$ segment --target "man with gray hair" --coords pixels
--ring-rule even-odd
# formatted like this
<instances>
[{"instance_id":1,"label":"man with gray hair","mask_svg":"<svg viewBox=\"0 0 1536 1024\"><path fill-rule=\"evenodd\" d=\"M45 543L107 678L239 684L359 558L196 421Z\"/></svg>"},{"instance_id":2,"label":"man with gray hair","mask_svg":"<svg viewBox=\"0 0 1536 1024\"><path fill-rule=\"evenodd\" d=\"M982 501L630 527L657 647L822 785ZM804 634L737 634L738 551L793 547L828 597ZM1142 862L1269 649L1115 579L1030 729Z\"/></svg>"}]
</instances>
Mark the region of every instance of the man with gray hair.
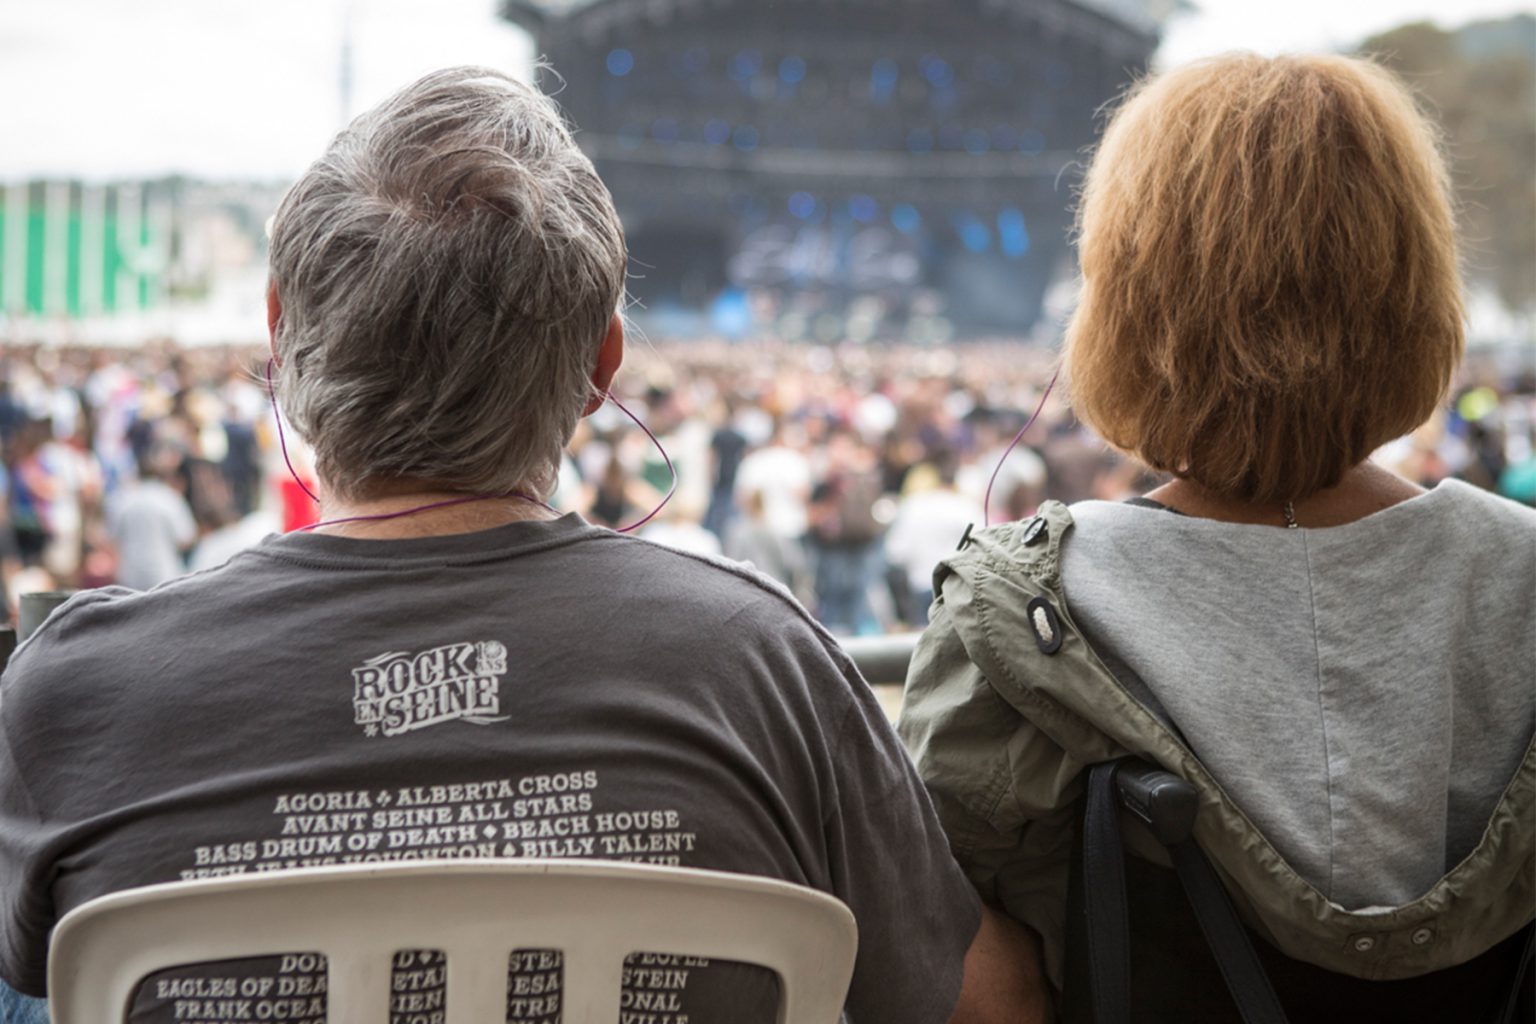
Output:
<instances>
[{"instance_id":1,"label":"man with gray hair","mask_svg":"<svg viewBox=\"0 0 1536 1024\"><path fill-rule=\"evenodd\" d=\"M16 653L0 689L0 979L41 997L49 930L64 912L106 892L149 883L316 865L446 857L582 857L706 867L785 879L836 894L857 916L861 942L846 1011L854 1023L1033 1020L1041 990L1029 935L978 904L881 709L847 657L779 586L742 567L669 550L558 514L544 504L575 423L602 403L623 354L624 241L610 198L549 99L498 72L466 67L429 75L353 122L285 197L273 227L269 311L277 402L316 454L323 522L312 532L270 538L222 566L139 594L112 587L76 596ZM223 1022L237 1009L261 1020L310 1021L324 1017L324 963L300 955L186 967L145 980L132 1010L134 1022ZM777 985L771 973L741 965L682 961L642 950L631 978L671 1024L773 1020ZM532 950L511 966L507 1021L558 1020L559 955ZM419 949L396 958L394 1020L442 1020L442 954ZM210 996L253 976L311 997L242 1008Z\"/></svg>"}]
</instances>

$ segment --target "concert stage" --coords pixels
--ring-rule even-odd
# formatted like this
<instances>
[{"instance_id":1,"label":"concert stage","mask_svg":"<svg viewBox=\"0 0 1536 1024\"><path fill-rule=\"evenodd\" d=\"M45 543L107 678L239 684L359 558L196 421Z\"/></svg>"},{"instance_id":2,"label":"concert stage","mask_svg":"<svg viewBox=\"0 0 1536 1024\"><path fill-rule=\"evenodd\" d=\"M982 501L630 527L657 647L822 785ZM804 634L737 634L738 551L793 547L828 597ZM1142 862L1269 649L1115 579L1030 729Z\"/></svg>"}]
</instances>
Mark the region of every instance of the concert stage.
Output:
<instances>
[{"instance_id":1,"label":"concert stage","mask_svg":"<svg viewBox=\"0 0 1536 1024\"><path fill-rule=\"evenodd\" d=\"M547 65L540 77L580 130L578 137L612 190L628 233L637 276L631 290L650 307L713 309L716 322L860 323L868 336L913 336L915 326L942 324L937 335L1023 334L1035 323L1047 284L1070 269L1069 208L1085 150L1096 134L1095 112L1146 67L1170 0L776 0L503 0L502 16L528 29Z\"/></svg>"}]
</instances>

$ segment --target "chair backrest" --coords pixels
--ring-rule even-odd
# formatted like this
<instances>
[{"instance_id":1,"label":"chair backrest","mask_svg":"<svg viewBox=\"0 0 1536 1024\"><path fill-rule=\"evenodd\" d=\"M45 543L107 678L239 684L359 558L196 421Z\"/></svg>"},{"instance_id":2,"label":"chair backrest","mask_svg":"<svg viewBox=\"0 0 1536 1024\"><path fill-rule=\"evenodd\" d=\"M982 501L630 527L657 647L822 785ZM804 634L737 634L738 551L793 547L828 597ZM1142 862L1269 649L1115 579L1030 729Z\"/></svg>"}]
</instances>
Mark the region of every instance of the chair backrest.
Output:
<instances>
[{"instance_id":1,"label":"chair backrest","mask_svg":"<svg viewBox=\"0 0 1536 1024\"><path fill-rule=\"evenodd\" d=\"M562 1024L610 1024L619 1018L623 961L629 953L648 952L745 962L774 970L780 978L779 1024L832 1024L838 1019L850 980L857 943L855 919L842 903L826 894L781 881L712 871L590 861L526 860L522 861L462 861L311 868L157 885L115 893L89 902L66 915L54 931L48 967L50 1004L55 1024L118 1024L145 976L178 965L293 952L320 952L328 958L328 1020L336 1024L380 1024L389 1020L392 958L400 950L429 949L446 953L446 1024L501 1024L507 1016L509 958L513 950L552 949L563 951Z\"/></svg>"}]
</instances>

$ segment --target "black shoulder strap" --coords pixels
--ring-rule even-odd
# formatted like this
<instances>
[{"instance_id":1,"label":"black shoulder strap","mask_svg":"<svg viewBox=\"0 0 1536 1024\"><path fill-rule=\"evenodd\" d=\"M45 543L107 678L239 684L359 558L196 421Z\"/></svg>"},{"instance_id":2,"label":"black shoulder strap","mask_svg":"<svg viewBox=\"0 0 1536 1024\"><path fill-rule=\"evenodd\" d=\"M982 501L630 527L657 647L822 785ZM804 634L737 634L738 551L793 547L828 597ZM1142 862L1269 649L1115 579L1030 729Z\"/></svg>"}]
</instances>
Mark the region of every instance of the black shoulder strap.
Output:
<instances>
[{"instance_id":1,"label":"black shoulder strap","mask_svg":"<svg viewBox=\"0 0 1536 1024\"><path fill-rule=\"evenodd\" d=\"M1091 765L1084 817L1083 852L1084 906L1094 1024L1127 1024L1129 1015L1130 964L1123 852L1113 778L1119 762L1108 762Z\"/></svg>"},{"instance_id":2,"label":"black shoulder strap","mask_svg":"<svg viewBox=\"0 0 1536 1024\"><path fill-rule=\"evenodd\" d=\"M1207 942L1246 1024L1285 1024L1287 1019L1270 982L1224 888L1204 854L1192 838L1168 847L1174 864Z\"/></svg>"},{"instance_id":3,"label":"black shoulder strap","mask_svg":"<svg viewBox=\"0 0 1536 1024\"><path fill-rule=\"evenodd\" d=\"M1519 1003L1527 974L1533 969L1533 960L1536 960L1536 924L1527 926L1525 940L1520 958L1517 964L1514 980L1502 1007L1497 1008L1491 1024L1515 1024L1518 1018Z\"/></svg>"},{"instance_id":4,"label":"black shoulder strap","mask_svg":"<svg viewBox=\"0 0 1536 1024\"><path fill-rule=\"evenodd\" d=\"M1129 1018L1129 962L1123 852L1118 820L1120 797L1115 774L1126 764L1132 772L1145 768L1168 777L1161 784L1188 786L1183 780L1131 759L1094 765L1090 769L1084 820L1084 895L1095 1024L1124 1024ZM1246 1024L1287 1024L1287 1019L1248 936L1213 868L1187 832L1177 841L1167 843L1182 884L1228 988ZM1164 842L1175 837L1153 826Z\"/></svg>"}]
</instances>

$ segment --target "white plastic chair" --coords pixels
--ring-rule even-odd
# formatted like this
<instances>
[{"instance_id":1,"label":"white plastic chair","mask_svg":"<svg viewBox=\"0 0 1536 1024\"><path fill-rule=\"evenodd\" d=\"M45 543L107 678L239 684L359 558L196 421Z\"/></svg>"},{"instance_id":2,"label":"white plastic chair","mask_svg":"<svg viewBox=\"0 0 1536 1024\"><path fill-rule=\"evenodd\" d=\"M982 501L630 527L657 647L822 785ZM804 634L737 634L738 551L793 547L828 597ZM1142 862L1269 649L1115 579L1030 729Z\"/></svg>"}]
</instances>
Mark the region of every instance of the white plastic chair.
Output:
<instances>
[{"instance_id":1,"label":"white plastic chair","mask_svg":"<svg viewBox=\"0 0 1536 1024\"><path fill-rule=\"evenodd\" d=\"M509 955L518 948L563 950L562 1024L613 1024L618 1020L623 959L640 951L741 961L770 968L780 976L779 1024L834 1024L843 1006L857 945L856 924L847 907L826 894L781 881L710 871L619 863L563 860L487 861L483 860L313 868L157 885L115 893L89 902L66 915L53 933L48 969L50 1005L55 1024L116 1024L124 1019L131 997L143 977L171 966L289 952L322 952L328 957L329 1024L385 1024L389 1019L392 957L400 949L440 949L447 954L446 1024L501 1024L506 1020Z\"/></svg>"}]
</instances>

